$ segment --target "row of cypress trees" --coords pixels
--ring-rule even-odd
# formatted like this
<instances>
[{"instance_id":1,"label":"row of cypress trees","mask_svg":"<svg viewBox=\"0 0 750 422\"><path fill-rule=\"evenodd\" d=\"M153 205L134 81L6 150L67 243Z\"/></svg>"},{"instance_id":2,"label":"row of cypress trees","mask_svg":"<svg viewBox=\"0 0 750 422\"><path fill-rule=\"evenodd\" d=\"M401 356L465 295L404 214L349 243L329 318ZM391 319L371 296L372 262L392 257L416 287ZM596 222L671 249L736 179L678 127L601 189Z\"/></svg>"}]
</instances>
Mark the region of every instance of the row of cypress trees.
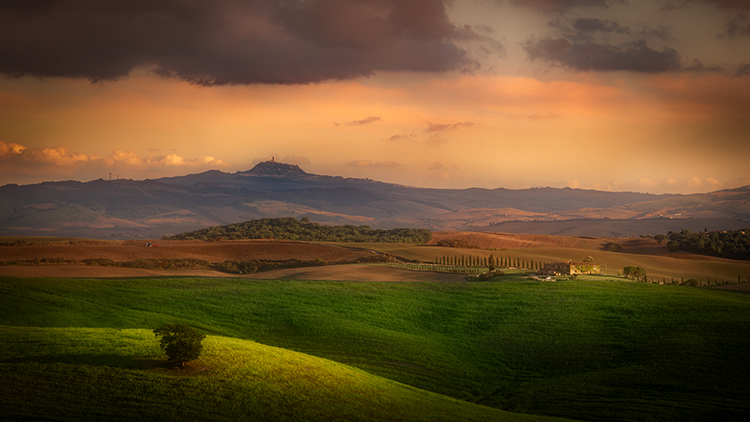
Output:
<instances>
[{"instance_id":1,"label":"row of cypress trees","mask_svg":"<svg viewBox=\"0 0 750 422\"><path fill-rule=\"evenodd\" d=\"M485 257L470 255L466 256L463 255L459 256L448 256L436 257L435 264L468 267L472 267L476 266L481 267L509 267L524 268L536 270L542 269L547 264L542 261L527 260L517 257L495 257L492 255Z\"/></svg>"}]
</instances>

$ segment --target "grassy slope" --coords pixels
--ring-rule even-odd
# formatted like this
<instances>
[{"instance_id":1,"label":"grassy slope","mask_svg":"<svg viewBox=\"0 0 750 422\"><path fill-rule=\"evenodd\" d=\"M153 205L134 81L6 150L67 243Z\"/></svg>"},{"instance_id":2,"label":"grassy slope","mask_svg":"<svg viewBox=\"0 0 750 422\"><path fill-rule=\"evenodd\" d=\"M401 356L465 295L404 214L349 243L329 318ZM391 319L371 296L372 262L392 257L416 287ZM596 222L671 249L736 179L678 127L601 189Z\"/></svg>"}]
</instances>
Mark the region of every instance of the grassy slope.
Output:
<instances>
[{"instance_id":1,"label":"grassy slope","mask_svg":"<svg viewBox=\"0 0 750 422\"><path fill-rule=\"evenodd\" d=\"M0 278L0 323L8 326L152 328L165 322L184 321L211 334L238 337L334 360L423 389L515 412L544 414L591 420L741 420L749 416L750 337L746 336L750 318L750 296L693 288L605 282L534 283L373 283L256 281L205 279L112 280L22 279Z\"/></svg>"},{"instance_id":2,"label":"grassy slope","mask_svg":"<svg viewBox=\"0 0 750 422\"><path fill-rule=\"evenodd\" d=\"M440 421L542 421L551 419L509 413L448 398L393 382L335 362L239 339L210 336L204 342L205 350L201 358L192 363L192 375L158 366L161 355L150 330L138 329L42 328L0 327L3 346L0 350L0 406L3 410L3 420L44 419L54 416L54 420L175 420L214 420L218 421L245 420L281 421L347 420L368 421L399 420Z\"/></svg>"}]
</instances>

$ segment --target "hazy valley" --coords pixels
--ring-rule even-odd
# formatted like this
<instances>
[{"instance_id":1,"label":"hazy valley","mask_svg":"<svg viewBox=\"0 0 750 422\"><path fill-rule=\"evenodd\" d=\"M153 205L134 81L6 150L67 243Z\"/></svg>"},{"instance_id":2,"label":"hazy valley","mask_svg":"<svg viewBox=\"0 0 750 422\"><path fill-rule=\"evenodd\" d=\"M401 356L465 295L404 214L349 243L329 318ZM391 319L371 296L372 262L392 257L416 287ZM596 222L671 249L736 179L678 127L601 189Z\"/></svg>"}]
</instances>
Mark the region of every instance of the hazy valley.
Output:
<instances>
[{"instance_id":1,"label":"hazy valley","mask_svg":"<svg viewBox=\"0 0 750 422\"><path fill-rule=\"evenodd\" d=\"M367 225L374 228L409 227L448 230L607 237L615 237L663 233L685 229L695 231L740 229L750 225L750 187L690 195L661 195L627 192L610 192L564 188L499 189L424 189L366 180L308 174L298 167L275 162L263 162L246 172L228 173L214 170L198 174L150 180L109 180L48 182L31 185L7 185L0 187L0 235L37 235L70 236L107 239L155 238L205 227L268 217L308 217L313 221L330 224Z\"/></svg>"}]
</instances>

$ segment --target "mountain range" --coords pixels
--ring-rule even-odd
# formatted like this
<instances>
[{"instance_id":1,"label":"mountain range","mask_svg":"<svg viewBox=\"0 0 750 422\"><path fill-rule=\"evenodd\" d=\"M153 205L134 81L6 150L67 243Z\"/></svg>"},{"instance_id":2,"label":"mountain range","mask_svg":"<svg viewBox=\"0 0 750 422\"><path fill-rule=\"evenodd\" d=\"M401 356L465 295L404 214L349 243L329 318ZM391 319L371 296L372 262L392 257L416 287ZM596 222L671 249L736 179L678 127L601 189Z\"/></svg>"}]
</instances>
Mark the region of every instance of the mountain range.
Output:
<instances>
[{"instance_id":1,"label":"mountain range","mask_svg":"<svg viewBox=\"0 0 750 422\"><path fill-rule=\"evenodd\" d=\"M142 180L108 180L47 182L30 185L7 185L0 187L0 236L36 235L123 239L136 237L153 238L209 226L234 223L258 218L287 216L304 217L320 223L366 225L375 228L413 227L437 230L485 231L588 236L624 236L665 233L671 230L726 230L750 227L750 186L701 194L683 195L601 191L565 188L497 189L426 189L385 183L372 180L310 174L295 165L270 161L259 163L252 170L230 173L215 170L182 176Z\"/></svg>"}]
</instances>

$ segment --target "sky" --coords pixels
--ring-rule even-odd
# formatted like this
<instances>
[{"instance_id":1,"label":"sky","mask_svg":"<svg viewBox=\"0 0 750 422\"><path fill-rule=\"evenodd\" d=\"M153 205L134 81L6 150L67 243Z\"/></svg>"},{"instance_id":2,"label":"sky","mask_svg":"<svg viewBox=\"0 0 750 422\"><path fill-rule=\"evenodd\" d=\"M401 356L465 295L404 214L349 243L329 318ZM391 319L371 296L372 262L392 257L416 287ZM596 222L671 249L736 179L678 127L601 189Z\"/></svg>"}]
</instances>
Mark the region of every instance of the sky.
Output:
<instances>
[{"instance_id":1,"label":"sky","mask_svg":"<svg viewBox=\"0 0 750 422\"><path fill-rule=\"evenodd\" d=\"M212 0L0 0L0 184L119 178L139 180L216 170L238 172L270 159L299 166L309 173L365 178L411 186L435 188L496 188L565 187L602 190L692 194L750 185L750 0Z\"/></svg>"}]
</instances>

